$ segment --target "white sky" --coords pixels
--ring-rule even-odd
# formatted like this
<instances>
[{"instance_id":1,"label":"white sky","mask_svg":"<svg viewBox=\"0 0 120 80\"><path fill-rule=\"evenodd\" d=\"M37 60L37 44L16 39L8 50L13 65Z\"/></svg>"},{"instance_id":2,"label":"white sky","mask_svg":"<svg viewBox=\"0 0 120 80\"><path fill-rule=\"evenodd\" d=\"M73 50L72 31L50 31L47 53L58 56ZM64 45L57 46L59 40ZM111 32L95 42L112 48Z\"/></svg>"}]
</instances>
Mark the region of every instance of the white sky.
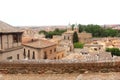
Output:
<instances>
[{"instance_id":1,"label":"white sky","mask_svg":"<svg viewBox=\"0 0 120 80\"><path fill-rule=\"evenodd\" d=\"M120 22L120 0L0 0L0 20L1 20L10 24L14 26L20 26L33 25L37 26L48 25L67 25L70 21L71 25L73 23L90 24L119 24Z\"/></svg>"}]
</instances>

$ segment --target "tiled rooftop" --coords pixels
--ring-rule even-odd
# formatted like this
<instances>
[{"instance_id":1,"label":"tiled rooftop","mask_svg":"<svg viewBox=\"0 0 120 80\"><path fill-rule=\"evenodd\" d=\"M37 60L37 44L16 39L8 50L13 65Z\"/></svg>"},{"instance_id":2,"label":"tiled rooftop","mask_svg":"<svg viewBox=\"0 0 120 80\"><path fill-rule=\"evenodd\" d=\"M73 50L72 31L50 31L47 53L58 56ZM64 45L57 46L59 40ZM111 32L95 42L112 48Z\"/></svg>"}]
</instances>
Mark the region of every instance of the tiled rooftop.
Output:
<instances>
[{"instance_id":1,"label":"tiled rooftop","mask_svg":"<svg viewBox=\"0 0 120 80\"><path fill-rule=\"evenodd\" d=\"M0 21L0 32L4 33L17 32L23 32L21 31L20 31L14 27L4 22Z\"/></svg>"},{"instance_id":2,"label":"tiled rooftop","mask_svg":"<svg viewBox=\"0 0 120 80\"><path fill-rule=\"evenodd\" d=\"M28 43L24 43L23 45L35 48L44 48L56 45L54 42L51 42L47 40L41 39L37 40L35 40L34 42L34 40Z\"/></svg>"}]
</instances>

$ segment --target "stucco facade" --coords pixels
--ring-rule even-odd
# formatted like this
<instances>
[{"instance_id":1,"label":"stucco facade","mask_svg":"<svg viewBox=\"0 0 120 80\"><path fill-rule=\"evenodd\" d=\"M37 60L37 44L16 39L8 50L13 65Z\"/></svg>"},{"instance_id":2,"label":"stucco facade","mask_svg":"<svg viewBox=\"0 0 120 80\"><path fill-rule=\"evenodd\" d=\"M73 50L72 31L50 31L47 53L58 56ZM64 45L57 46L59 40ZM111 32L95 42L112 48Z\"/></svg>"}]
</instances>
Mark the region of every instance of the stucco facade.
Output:
<instances>
[{"instance_id":1,"label":"stucco facade","mask_svg":"<svg viewBox=\"0 0 120 80\"><path fill-rule=\"evenodd\" d=\"M23 45L24 47L24 51L23 56L24 54L24 59L29 59L27 60L35 59L33 60L46 59L59 59L63 57L64 57L64 51L62 50L63 51L58 51L57 48L57 44L54 43L47 40L38 40L36 41L32 41L28 43L24 43Z\"/></svg>"},{"instance_id":2,"label":"stucco facade","mask_svg":"<svg viewBox=\"0 0 120 80\"><path fill-rule=\"evenodd\" d=\"M23 56L24 54L27 55L23 57L26 58L30 60L33 59L38 60L41 59L54 59L54 58L56 54L57 53L53 50L56 49L56 46L52 46L47 48L40 49L27 46L24 45L24 51ZM35 58L33 58L33 57L34 57Z\"/></svg>"}]
</instances>

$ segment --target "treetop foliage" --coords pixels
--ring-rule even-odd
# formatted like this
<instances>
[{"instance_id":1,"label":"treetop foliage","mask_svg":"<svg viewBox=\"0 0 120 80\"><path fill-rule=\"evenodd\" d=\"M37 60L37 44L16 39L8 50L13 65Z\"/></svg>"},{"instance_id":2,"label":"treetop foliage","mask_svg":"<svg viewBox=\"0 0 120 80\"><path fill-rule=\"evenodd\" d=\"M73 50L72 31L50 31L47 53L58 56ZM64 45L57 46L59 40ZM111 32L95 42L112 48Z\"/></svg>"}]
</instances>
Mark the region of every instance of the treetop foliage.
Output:
<instances>
[{"instance_id":1,"label":"treetop foliage","mask_svg":"<svg viewBox=\"0 0 120 80\"><path fill-rule=\"evenodd\" d=\"M112 57L113 55L120 56L120 49L116 48L106 48L107 53L108 52L111 52Z\"/></svg>"},{"instance_id":2,"label":"treetop foliage","mask_svg":"<svg viewBox=\"0 0 120 80\"><path fill-rule=\"evenodd\" d=\"M54 34L55 35L62 35L62 33L63 33L67 30L65 29L66 30L61 30L57 28L53 31L50 31L48 32L44 30L39 31L39 35L40 33L44 33L46 38L52 38Z\"/></svg>"},{"instance_id":3,"label":"treetop foliage","mask_svg":"<svg viewBox=\"0 0 120 80\"><path fill-rule=\"evenodd\" d=\"M100 26L101 25L95 25L91 24L87 25L83 25L79 24L78 26L79 32L81 32L85 31L89 33L92 33L92 36L95 37L120 37L120 31L109 28L105 28Z\"/></svg>"}]
</instances>

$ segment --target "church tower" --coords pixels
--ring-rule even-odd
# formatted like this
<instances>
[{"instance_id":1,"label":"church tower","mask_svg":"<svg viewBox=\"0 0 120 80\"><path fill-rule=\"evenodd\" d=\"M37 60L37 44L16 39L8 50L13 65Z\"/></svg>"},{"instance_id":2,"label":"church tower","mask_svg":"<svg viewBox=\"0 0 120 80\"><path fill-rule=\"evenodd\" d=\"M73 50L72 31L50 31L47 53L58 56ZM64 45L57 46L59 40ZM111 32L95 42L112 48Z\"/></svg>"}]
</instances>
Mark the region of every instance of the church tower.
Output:
<instances>
[{"instance_id":1,"label":"church tower","mask_svg":"<svg viewBox=\"0 0 120 80\"><path fill-rule=\"evenodd\" d=\"M77 22L74 27L74 32L75 30L78 34L78 27Z\"/></svg>"},{"instance_id":2,"label":"church tower","mask_svg":"<svg viewBox=\"0 0 120 80\"><path fill-rule=\"evenodd\" d=\"M71 28L71 24L69 23L67 27L67 31L71 31L72 29Z\"/></svg>"}]
</instances>

